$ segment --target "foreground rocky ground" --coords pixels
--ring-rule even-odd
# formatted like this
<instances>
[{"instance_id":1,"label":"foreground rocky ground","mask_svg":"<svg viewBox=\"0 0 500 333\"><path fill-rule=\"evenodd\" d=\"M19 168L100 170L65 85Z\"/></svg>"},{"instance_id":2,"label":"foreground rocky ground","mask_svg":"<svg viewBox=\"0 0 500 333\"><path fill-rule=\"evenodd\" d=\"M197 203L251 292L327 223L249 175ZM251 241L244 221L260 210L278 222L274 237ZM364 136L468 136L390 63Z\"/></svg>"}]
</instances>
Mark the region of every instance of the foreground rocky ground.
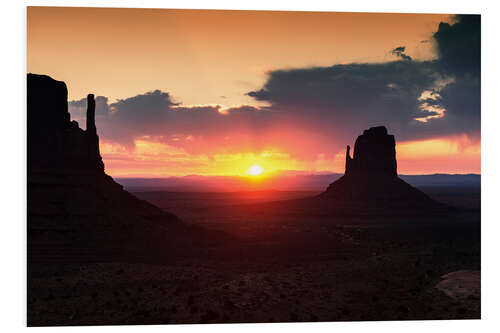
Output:
<instances>
[{"instance_id":1,"label":"foreground rocky ground","mask_svg":"<svg viewBox=\"0 0 500 333\"><path fill-rule=\"evenodd\" d=\"M380 320L447 319L465 319L480 318L480 300L477 283L472 286L455 282L454 289L463 288L460 297L453 297L436 287L447 273L463 270L476 274L480 269L480 232L478 211L463 212L447 218L412 220L339 219L292 216L278 218L261 215L248 216L244 206L231 209L225 208L226 222L220 220L220 208L200 211L207 226L225 231L233 235L237 241L210 246L204 255L174 257L165 262L144 262L44 263L30 263L28 278L28 325L96 325L121 324L213 323Z\"/></svg>"}]
</instances>

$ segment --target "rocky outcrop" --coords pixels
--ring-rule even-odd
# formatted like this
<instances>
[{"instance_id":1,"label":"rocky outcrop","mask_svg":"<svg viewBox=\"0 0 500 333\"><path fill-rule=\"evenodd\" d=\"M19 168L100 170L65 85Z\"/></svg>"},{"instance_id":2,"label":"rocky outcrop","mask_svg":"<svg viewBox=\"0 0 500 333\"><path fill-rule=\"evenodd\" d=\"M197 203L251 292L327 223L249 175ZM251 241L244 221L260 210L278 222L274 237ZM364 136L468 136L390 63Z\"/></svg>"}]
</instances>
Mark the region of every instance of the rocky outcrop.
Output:
<instances>
[{"instance_id":1,"label":"rocky outcrop","mask_svg":"<svg viewBox=\"0 0 500 333\"><path fill-rule=\"evenodd\" d=\"M95 123L95 111L96 103L93 94L89 94L87 98L86 128L85 134L87 142L87 156L89 165L97 167L99 170L104 170L104 165L100 154L99 147L99 140Z\"/></svg>"},{"instance_id":2,"label":"rocky outcrop","mask_svg":"<svg viewBox=\"0 0 500 333\"><path fill-rule=\"evenodd\" d=\"M347 145L345 175L355 175L360 176L369 175L387 177L397 177L397 167L395 145L395 139L393 135L388 135L387 130L384 126L370 128L357 138L354 148L354 157L350 158L350 147Z\"/></svg>"},{"instance_id":3,"label":"rocky outcrop","mask_svg":"<svg viewBox=\"0 0 500 333\"><path fill-rule=\"evenodd\" d=\"M92 94L88 95L87 126L86 130L82 130L75 121L71 121L67 101L67 89L65 83L43 75L28 74L27 81L28 155L28 219L27 223L28 237L28 261L64 260L73 262L80 261L125 260L171 254L176 243L195 243L206 235L195 228L184 225L177 217L133 196L104 172L104 166L99 150L99 142L95 122L95 100Z\"/></svg>"},{"instance_id":4,"label":"rocky outcrop","mask_svg":"<svg viewBox=\"0 0 500 333\"><path fill-rule=\"evenodd\" d=\"M97 135L95 123L95 103L93 95L89 95L89 102L87 114L87 131L80 129L77 121L71 121L67 103L67 89L64 82L57 81L47 76L42 75L28 74L27 91L28 151L28 167L30 174L41 173L53 173L57 171L77 173L87 173L104 174L104 165L99 150L99 139Z\"/></svg>"},{"instance_id":5,"label":"rocky outcrop","mask_svg":"<svg viewBox=\"0 0 500 333\"><path fill-rule=\"evenodd\" d=\"M430 199L427 195L400 179L397 174L397 165L394 135L389 135L384 125L366 130L356 139L353 157L350 157L350 147L347 145L345 173L341 178L329 185L326 191L320 195L320 198L332 200L342 206L354 210L364 207L376 208L387 213L391 213L391 209L395 207L412 211L423 208L438 207L437 203Z\"/></svg>"}]
</instances>

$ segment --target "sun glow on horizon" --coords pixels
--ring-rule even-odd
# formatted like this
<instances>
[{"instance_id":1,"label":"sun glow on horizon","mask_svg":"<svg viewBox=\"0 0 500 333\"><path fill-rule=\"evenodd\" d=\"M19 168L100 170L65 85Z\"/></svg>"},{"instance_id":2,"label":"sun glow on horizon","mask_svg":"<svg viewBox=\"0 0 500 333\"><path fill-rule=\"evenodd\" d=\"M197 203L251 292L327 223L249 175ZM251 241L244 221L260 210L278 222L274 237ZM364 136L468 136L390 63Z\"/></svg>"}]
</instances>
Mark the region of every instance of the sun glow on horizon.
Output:
<instances>
[{"instance_id":1,"label":"sun glow on horizon","mask_svg":"<svg viewBox=\"0 0 500 333\"><path fill-rule=\"evenodd\" d=\"M252 176L257 176L261 174L264 171L262 167L256 164L253 164L248 170L248 174Z\"/></svg>"},{"instance_id":2,"label":"sun glow on horizon","mask_svg":"<svg viewBox=\"0 0 500 333\"><path fill-rule=\"evenodd\" d=\"M134 140L134 147L128 147L104 139L100 141L100 147L107 173L114 177L148 178L155 177L181 177L189 175L210 176L223 176L242 177L253 182L274 179L276 175L293 170L293 171L314 173L320 172L335 173L344 173L345 150L343 149L334 155L319 153L315 156L305 157L296 156L293 151L275 148L270 148L259 151L254 151L242 148L240 153L236 148L232 151L223 151L211 150L209 145L202 151L192 151L185 147L175 145L177 141L173 143L155 138L144 138ZM425 140L398 142L396 148L399 174L455 173L480 173L480 142L463 135L443 137ZM456 160L460 159L461 163L457 165Z\"/></svg>"}]
</instances>

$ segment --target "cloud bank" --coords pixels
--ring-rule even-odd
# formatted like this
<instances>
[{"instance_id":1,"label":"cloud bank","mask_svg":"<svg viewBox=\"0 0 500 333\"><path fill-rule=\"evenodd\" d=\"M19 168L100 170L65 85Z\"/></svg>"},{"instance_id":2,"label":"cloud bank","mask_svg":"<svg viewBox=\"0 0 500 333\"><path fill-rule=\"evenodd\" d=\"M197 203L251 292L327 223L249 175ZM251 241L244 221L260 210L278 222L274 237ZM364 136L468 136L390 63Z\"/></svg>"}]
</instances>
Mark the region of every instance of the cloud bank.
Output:
<instances>
[{"instance_id":1,"label":"cloud bank","mask_svg":"<svg viewBox=\"0 0 500 333\"><path fill-rule=\"evenodd\" d=\"M325 67L278 69L270 71L264 86L246 94L252 98L269 106L263 107L246 105L229 107L218 105L182 105L168 92L158 90L110 103L107 97L101 96L96 97L97 106L96 119L101 139L121 145L132 152L138 139L159 142L181 149L190 154L206 154L209 158L215 154L264 151L286 152L294 159L316 160L320 155L332 158L366 128L384 124L399 141L421 140L449 136L466 136L476 143L480 136L480 15L459 15L453 24L441 23L432 37L439 58L432 61L415 61L405 53L405 46L397 46L391 52L398 60L382 63L361 63L341 64ZM83 118L87 102L83 99L69 103L71 113L77 120Z\"/></svg>"}]
</instances>

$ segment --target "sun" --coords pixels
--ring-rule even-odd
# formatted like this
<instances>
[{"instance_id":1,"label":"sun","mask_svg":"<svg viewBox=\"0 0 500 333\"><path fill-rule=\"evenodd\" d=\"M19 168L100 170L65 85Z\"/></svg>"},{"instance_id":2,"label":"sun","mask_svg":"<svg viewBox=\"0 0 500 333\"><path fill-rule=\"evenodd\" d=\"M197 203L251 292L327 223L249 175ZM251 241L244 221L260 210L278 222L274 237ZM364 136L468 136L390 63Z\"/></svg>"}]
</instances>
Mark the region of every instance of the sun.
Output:
<instances>
[{"instance_id":1,"label":"sun","mask_svg":"<svg viewBox=\"0 0 500 333\"><path fill-rule=\"evenodd\" d=\"M260 175L263 171L262 167L256 164L253 164L248 170L248 174L253 175L251 176L256 176Z\"/></svg>"}]
</instances>

